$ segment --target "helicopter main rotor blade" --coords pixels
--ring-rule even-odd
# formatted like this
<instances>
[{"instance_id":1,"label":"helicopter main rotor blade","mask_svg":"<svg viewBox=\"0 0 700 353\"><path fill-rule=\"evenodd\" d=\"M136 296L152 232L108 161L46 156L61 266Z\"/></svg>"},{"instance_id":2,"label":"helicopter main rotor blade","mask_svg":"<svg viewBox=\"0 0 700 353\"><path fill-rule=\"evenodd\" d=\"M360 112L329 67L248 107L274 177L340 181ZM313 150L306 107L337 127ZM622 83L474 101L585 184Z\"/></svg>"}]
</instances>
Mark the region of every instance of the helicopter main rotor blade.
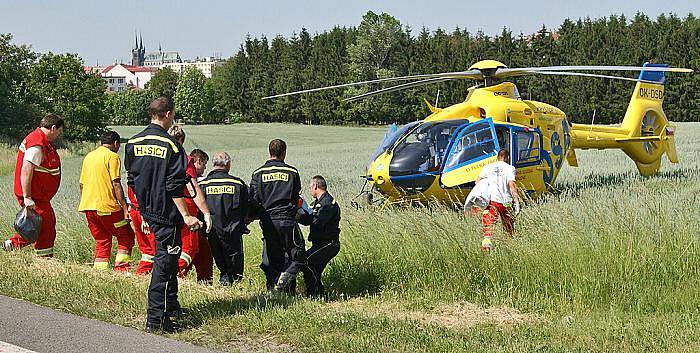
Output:
<instances>
[{"instance_id":1,"label":"helicopter main rotor blade","mask_svg":"<svg viewBox=\"0 0 700 353\"><path fill-rule=\"evenodd\" d=\"M561 72L580 71L640 71L663 72L688 73L692 73L693 69L669 67L658 67L650 66L646 67L636 66L551 66L547 67L512 68L499 68L493 77L500 78L518 76L525 74L531 73L536 71L540 72L553 71Z\"/></svg>"},{"instance_id":2,"label":"helicopter main rotor blade","mask_svg":"<svg viewBox=\"0 0 700 353\"><path fill-rule=\"evenodd\" d=\"M457 78L448 78L438 77L436 78L432 78L419 81L406 83L397 85L374 91L369 92L348 98L343 100L347 102L350 102L362 99L371 96L410 88L417 87L429 84L452 80Z\"/></svg>"},{"instance_id":3,"label":"helicopter main rotor blade","mask_svg":"<svg viewBox=\"0 0 700 353\"><path fill-rule=\"evenodd\" d=\"M654 82L625 77L608 75L594 74L574 72L545 71L529 71L523 74L534 74L560 76L575 76L592 77L599 78L614 79L630 81L635 82L641 82L654 83Z\"/></svg>"},{"instance_id":4,"label":"helicopter main rotor blade","mask_svg":"<svg viewBox=\"0 0 700 353\"><path fill-rule=\"evenodd\" d=\"M280 94L264 97L263 100L276 98L320 91L362 85L377 83L385 83L403 81L419 80L419 79L423 80L433 78L467 79L483 79L483 76L480 71L476 70L469 70L471 71L452 72L432 74L424 74L403 76L356 82L336 85L316 88Z\"/></svg>"}]
</instances>

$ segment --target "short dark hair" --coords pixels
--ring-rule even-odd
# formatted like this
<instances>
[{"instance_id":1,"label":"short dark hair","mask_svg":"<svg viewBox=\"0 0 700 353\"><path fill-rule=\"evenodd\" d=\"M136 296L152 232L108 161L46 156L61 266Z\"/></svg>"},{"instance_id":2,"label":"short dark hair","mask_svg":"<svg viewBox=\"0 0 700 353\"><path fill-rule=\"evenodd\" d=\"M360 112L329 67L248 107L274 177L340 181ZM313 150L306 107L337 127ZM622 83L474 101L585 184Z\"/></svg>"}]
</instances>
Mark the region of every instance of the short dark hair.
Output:
<instances>
[{"instance_id":1,"label":"short dark hair","mask_svg":"<svg viewBox=\"0 0 700 353\"><path fill-rule=\"evenodd\" d=\"M111 130L102 134L100 138L100 143L104 145L110 145L120 141L120 135L115 131L111 131Z\"/></svg>"},{"instance_id":2,"label":"short dark hair","mask_svg":"<svg viewBox=\"0 0 700 353\"><path fill-rule=\"evenodd\" d=\"M501 159L506 160L506 161L510 160L510 154L508 150L508 149L503 148L505 149L501 149L498 153L498 158Z\"/></svg>"},{"instance_id":3,"label":"short dark hair","mask_svg":"<svg viewBox=\"0 0 700 353\"><path fill-rule=\"evenodd\" d=\"M273 139L269 144L269 153L271 157L278 158L282 158L286 153L286 144L283 140L279 139Z\"/></svg>"},{"instance_id":4,"label":"short dark hair","mask_svg":"<svg viewBox=\"0 0 700 353\"><path fill-rule=\"evenodd\" d=\"M200 149L194 149L190 152L189 156L196 160L200 161L205 162L209 160L209 157L207 153Z\"/></svg>"},{"instance_id":5,"label":"short dark hair","mask_svg":"<svg viewBox=\"0 0 700 353\"><path fill-rule=\"evenodd\" d=\"M55 126L57 128L65 127L64 126L64 122L63 118L57 115L52 113L48 113L42 118L40 123L40 127L48 129L50 129Z\"/></svg>"},{"instance_id":6,"label":"short dark hair","mask_svg":"<svg viewBox=\"0 0 700 353\"><path fill-rule=\"evenodd\" d=\"M325 191L326 189L327 191L327 185L326 181L324 177L320 175L316 175L311 178L311 182L315 184L318 188Z\"/></svg>"},{"instance_id":7,"label":"short dark hair","mask_svg":"<svg viewBox=\"0 0 700 353\"><path fill-rule=\"evenodd\" d=\"M154 118L154 117L159 118L163 118L168 111L172 111L176 108L172 99L166 96L159 96L151 102L148 108L149 117Z\"/></svg>"}]
</instances>

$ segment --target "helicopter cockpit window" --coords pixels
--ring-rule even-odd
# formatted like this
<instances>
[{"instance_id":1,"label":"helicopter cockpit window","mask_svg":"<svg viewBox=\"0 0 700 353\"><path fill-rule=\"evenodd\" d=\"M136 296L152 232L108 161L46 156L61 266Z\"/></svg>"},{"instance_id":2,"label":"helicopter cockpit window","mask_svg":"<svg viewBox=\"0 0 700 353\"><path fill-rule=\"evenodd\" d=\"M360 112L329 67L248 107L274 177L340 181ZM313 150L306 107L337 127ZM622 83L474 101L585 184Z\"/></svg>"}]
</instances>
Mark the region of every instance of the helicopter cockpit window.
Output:
<instances>
[{"instance_id":1,"label":"helicopter cockpit window","mask_svg":"<svg viewBox=\"0 0 700 353\"><path fill-rule=\"evenodd\" d=\"M409 133L404 140L397 144L393 151L393 157L390 166L390 175L407 175L416 174L424 172L432 172L440 170L442 160L447 152L451 138L455 131L461 126L469 122L466 120L450 120L448 121L424 123Z\"/></svg>"},{"instance_id":2,"label":"helicopter cockpit window","mask_svg":"<svg viewBox=\"0 0 700 353\"><path fill-rule=\"evenodd\" d=\"M482 121L471 125L461 132L451 155L445 166L446 171L461 164L477 160L482 157L487 155L491 155L497 152L498 144L494 137L493 131L489 123Z\"/></svg>"},{"instance_id":3,"label":"helicopter cockpit window","mask_svg":"<svg viewBox=\"0 0 700 353\"><path fill-rule=\"evenodd\" d=\"M515 151L514 152L516 166L535 164L540 161L540 135L534 131L518 131L513 133Z\"/></svg>"},{"instance_id":4,"label":"helicopter cockpit window","mask_svg":"<svg viewBox=\"0 0 700 353\"><path fill-rule=\"evenodd\" d=\"M420 123L420 121L416 121L404 125L394 132L387 136L385 138L375 152L371 158L370 162L375 160L379 156L396 143L396 141L408 131Z\"/></svg>"}]
</instances>

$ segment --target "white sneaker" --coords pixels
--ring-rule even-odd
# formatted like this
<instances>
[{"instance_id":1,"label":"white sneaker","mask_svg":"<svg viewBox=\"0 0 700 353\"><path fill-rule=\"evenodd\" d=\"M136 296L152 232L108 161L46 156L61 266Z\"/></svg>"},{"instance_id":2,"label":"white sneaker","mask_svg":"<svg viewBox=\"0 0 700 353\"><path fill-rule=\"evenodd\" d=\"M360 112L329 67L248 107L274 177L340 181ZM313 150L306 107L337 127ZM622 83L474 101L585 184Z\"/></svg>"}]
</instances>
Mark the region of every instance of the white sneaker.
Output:
<instances>
[{"instance_id":1,"label":"white sneaker","mask_svg":"<svg viewBox=\"0 0 700 353\"><path fill-rule=\"evenodd\" d=\"M14 250L14 247L11 240L9 239L2 243L2 246L3 250L7 251L11 251Z\"/></svg>"}]
</instances>

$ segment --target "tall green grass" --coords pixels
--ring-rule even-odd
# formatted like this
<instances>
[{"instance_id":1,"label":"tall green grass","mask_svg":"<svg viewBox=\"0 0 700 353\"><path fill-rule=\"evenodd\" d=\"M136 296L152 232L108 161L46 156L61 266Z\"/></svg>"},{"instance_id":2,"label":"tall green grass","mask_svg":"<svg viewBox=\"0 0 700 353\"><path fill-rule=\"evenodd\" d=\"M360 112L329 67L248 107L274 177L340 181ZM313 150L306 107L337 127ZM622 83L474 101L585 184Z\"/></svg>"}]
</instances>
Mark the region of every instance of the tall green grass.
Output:
<instances>
[{"instance_id":1,"label":"tall green grass","mask_svg":"<svg viewBox=\"0 0 700 353\"><path fill-rule=\"evenodd\" d=\"M262 350L260 342L287 343L303 351L603 351L693 351L700 348L700 218L698 213L700 184L700 124L680 124L676 134L681 164L664 164L662 173L652 177L640 177L631 161L620 151L577 151L580 168L566 168L559 176L554 193L526 206L517 221L514 239L497 231L495 252L480 253L481 221L437 205L405 209L351 208L350 200L362 185L365 164L384 132L377 128L317 127L275 124L188 127L187 150L197 147L212 153L224 149L233 156L233 173L247 180L254 169L266 161L268 140L279 136L289 142L288 162L298 167L305 181L315 174L325 175L343 210L341 252L326 271L326 284L334 303L303 300L267 300L262 296L264 279L259 268L261 230L254 223L245 241L247 281L232 289L209 288L187 281L181 288L181 300L195 311L191 330L175 337L229 351L252 347ZM82 216L76 212L81 158L65 157L62 187L54 202L58 219L57 262L47 265L24 254L0 254L0 293L20 297L87 316L140 328L145 310L145 279L93 273L83 264L91 262L93 242ZM532 321L503 327L488 322L472 327L453 329L386 314L385 306L401 312L433 312L438 305L465 302L476 303L485 308L505 306L532 316ZM11 194L11 176L0 188L0 197L8 202L0 210L3 228L9 235L15 208ZM117 129L125 137L139 131L134 126Z\"/></svg>"}]
</instances>

